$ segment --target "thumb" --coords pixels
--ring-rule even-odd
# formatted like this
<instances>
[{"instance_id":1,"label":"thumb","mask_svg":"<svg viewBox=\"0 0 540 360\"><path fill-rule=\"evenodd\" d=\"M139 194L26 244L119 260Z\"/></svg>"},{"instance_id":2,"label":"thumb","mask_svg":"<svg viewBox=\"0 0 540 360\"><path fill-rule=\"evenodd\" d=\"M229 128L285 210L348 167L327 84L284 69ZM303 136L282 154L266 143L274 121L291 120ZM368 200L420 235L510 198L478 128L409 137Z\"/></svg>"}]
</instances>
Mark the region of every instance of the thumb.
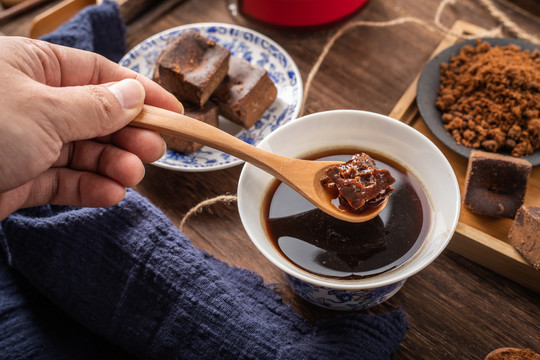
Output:
<instances>
[{"instance_id":1,"label":"thumb","mask_svg":"<svg viewBox=\"0 0 540 360\"><path fill-rule=\"evenodd\" d=\"M64 143L77 140L88 139L110 134L127 125L142 109L145 97L145 90L141 83L133 79L126 79L110 84L55 88L59 91L57 95L60 103L56 108L61 110L54 119L56 130Z\"/></svg>"}]
</instances>

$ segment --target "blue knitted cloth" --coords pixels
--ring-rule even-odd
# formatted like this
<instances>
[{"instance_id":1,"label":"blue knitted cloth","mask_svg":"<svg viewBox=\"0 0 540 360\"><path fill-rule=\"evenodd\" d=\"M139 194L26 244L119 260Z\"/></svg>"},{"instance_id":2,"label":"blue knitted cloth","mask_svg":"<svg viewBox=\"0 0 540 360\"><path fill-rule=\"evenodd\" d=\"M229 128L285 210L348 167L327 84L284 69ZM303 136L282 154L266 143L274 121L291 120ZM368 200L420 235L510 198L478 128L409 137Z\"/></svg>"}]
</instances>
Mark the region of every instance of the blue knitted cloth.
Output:
<instances>
[{"instance_id":1,"label":"blue knitted cloth","mask_svg":"<svg viewBox=\"0 0 540 360\"><path fill-rule=\"evenodd\" d=\"M89 6L82 10L69 21L61 26L54 32L44 36L40 39L53 43L94 52L102 55L113 61L118 62L126 51L125 30L125 26L119 15L119 9L115 2L106 0L99 6Z\"/></svg>"},{"instance_id":2,"label":"blue knitted cloth","mask_svg":"<svg viewBox=\"0 0 540 360\"><path fill-rule=\"evenodd\" d=\"M198 249L171 223L163 213L135 191L129 190L124 201L114 207L93 209L61 206L45 206L21 210L4 220L0 228L0 359L278 359L390 359L402 340L408 326L403 310L380 315L350 314L311 325L298 315L264 284L261 277L247 270L229 266ZM117 38L101 28L102 38L90 34L69 23L48 38L62 44L63 31L68 31L67 39L94 37L92 42L101 44L98 49L118 49L124 44L123 34ZM76 18L102 18L103 12L114 15L104 23L88 21L95 26L123 29L116 4L107 3L87 9ZM87 43L76 40L68 44ZM119 43L102 45L120 39Z\"/></svg>"}]
</instances>

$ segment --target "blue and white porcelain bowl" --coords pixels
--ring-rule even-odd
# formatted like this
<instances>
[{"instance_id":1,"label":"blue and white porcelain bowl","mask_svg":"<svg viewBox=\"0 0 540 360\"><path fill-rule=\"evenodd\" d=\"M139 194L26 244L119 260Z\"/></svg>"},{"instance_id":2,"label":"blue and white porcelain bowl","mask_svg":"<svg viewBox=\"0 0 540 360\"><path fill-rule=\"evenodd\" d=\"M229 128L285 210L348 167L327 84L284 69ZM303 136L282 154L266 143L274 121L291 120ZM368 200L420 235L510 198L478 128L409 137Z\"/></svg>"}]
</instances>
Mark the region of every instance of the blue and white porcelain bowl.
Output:
<instances>
[{"instance_id":1,"label":"blue and white porcelain bowl","mask_svg":"<svg viewBox=\"0 0 540 360\"><path fill-rule=\"evenodd\" d=\"M257 147L285 156L300 158L330 150L342 148L356 148L379 154L402 165L420 181L430 202L430 227L420 249L408 260L399 267L374 276L355 280L333 279L312 274L295 265L280 254L268 237L263 216L264 200L275 178L250 164L245 165L241 174L238 187L238 204L240 216L245 230L255 245L270 261L284 272L285 279L298 295L316 305L335 310L359 310L382 303L398 292L408 278L425 268L445 249L457 226L460 210L460 195L458 183L451 166L440 150L426 137L411 127L397 120L381 115L368 112L351 110L335 110L310 115L300 118L281 127L264 139Z\"/></svg>"}]
</instances>

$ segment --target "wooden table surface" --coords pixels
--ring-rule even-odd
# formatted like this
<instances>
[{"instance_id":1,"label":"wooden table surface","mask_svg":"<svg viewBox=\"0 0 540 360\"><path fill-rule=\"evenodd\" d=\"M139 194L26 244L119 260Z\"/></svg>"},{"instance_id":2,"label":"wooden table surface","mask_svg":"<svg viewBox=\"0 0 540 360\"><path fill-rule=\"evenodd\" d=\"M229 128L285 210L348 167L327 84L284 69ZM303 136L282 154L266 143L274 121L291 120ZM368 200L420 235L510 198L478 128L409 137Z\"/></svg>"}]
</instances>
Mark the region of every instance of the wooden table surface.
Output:
<instances>
[{"instance_id":1,"label":"wooden table surface","mask_svg":"<svg viewBox=\"0 0 540 360\"><path fill-rule=\"evenodd\" d=\"M411 327L393 359L482 359L492 350L499 347L530 348L540 353L540 295L447 250L434 263L410 279L398 293L386 302L366 311L375 315L402 307L408 316ZM390 27L358 27L347 32L334 45L315 78L303 114L333 109L358 109L388 114L427 61L443 35L417 24L409 23ZM128 25L128 45L129 49L155 33L184 24L209 21L238 24L252 28L270 37L288 51L298 66L304 81L327 41L338 27L309 32L293 33L269 28L230 16L225 0L165 0ZM254 249L241 224L235 203L218 203L189 218L184 229L195 245L232 265L247 268L261 275L267 283L280 283L278 291L295 310L311 321L336 315L336 313L313 306L295 296L283 281L281 273ZM226 194L235 194L241 166L219 171L199 173L175 172L148 165L145 180L136 188L165 212L175 223L179 223L188 210L203 200ZM440 2L436 0L373 0L350 20L384 21L406 16L413 16L434 25L434 17ZM463 20L490 30L501 24L476 0L463 0L447 5L439 21L448 28L457 20ZM530 34L540 35L540 3L536 0L505 1L495 0L495 5ZM0 31L7 35L27 35L32 17L46 9L48 5L0 25Z\"/></svg>"}]
</instances>

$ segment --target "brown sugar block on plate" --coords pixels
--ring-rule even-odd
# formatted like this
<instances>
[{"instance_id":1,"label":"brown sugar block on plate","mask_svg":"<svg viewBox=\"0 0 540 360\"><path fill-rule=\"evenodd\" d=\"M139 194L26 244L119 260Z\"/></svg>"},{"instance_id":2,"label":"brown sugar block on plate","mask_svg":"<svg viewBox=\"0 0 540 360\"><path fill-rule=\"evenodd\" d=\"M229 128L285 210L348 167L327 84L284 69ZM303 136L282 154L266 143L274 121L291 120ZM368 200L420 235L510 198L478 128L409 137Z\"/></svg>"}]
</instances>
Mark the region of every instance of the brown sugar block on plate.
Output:
<instances>
[{"instance_id":1,"label":"brown sugar block on plate","mask_svg":"<svg viewBox=\"0 0 540 360\"><path fill-rule=\"evenodd\" d=\"M472 212L480 214L498 217L514 218L518 209L523 203L527 187L528 180L532 165L526 160L498 154L474 150L470 154L465 180L465 186L464 205L469 208Z\"/></svg>"},{"instance_id":2,"label":"brown sugar block on plate","mask_svg":"<svg viewBox=\"0 0 540 360\"><path fill-rule=\"evenodd\" d=\"M277 95L277 89L265 70L259 67L254 66L247 61L241 58L232 56L230 60L228 73L225 79L215 92L213 98L219 106L221 114L230 120L235 122L247 128L251 127L264 113L267 108L273 103Z\"/></svg>"},{"instance_id":3,"label":"brown sugar block on plate","mask_svg":"<svg viewBox=\"0 0 540 360\"><path fill-rule=\"evenodd\" d=\"M540 270L540 207L522 205L517 213L508 235L510 242L521 254L536 270Z\"/></svg>"},{"instance_id":4,"label":"brown sugar block on plate","mask_svg":"<svg viewBox=\"0 0 540 360\"><path fill-rule=\"evenodd\" d=\"M229 65L230 52L215 42L203 36L195 30L188 29L178 38L168 45L159 57L154 75L154 79L158 81L161 85L180 99L189 101L202 107L226 76Z\"/></svg>"},{"instance_id":5,"label":"brown sugar block on plate","mask_svg":"<svg viewBox=\"0 0 540 360\"><path fill-rule=\"evenodd\" d=\"M202 108L186 103L184 105L184 113L185 115L201 121L215 127L218 127L218 113L219 113L217 105L211 101L208 101ZM163 137L169 148L184 153L192 153L201 149L203 145L192 141L188 141L181 138L180 137L167 134L162 134Z\"/></svg>"}]
</instances>

